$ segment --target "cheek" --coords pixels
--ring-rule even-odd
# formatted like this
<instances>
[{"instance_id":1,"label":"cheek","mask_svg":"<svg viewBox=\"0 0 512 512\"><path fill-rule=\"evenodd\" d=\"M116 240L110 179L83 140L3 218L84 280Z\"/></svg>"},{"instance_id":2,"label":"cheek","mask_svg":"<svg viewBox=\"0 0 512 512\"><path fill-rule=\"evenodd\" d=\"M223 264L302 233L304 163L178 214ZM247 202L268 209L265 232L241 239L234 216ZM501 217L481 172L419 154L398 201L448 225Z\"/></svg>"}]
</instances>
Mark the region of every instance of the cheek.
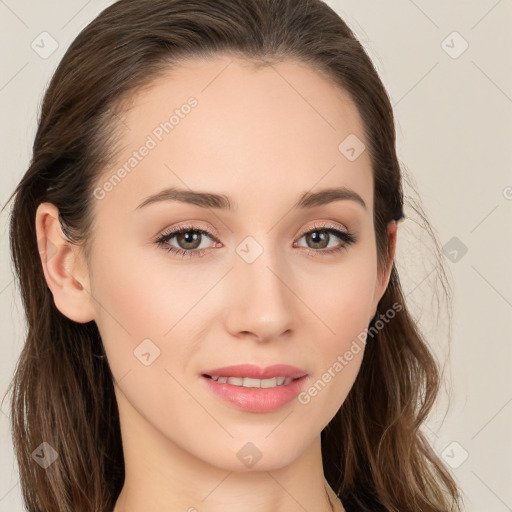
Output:
<instances>
[{"instance_id":1,"label":"cheek","mask_svg":"<svg viewBox=\"0 0 512 512\"><path fill-rule=\"evenodd\" d=\"M218 278L214 272L205 277L189 271L185 265L170 265L163 249L147 247L141 249L123 248L121 240L100 243L103 251L95 256L90 288L96 303L96 320L114 376L118 377L129 370L141 367L140 355L150 352L150 359L155 358L154 366L183 369L195 347L196 331L201 328L200 319L205 317L204 305L200 299Z\"/></svg>"},{"instance_id":2,"label":"cheek","mask_svg":"<svg viewBox=\"0 0 512 512\"><path fill-rule=\"evenodd\" d=\"M345 400L355 382L363 359L366 343L366 331L369 323L375 283L375 276L371 262L362 260L356 265L342 267L336 272L332 272L331 279L321 281L329 283L328 292L318 287L311 287L309 293L315 305L314 312L318 318L311 320L316 326L312 335L317 341L315 373L298 399L299 407L314 413L317 422L321 422L322 428L330 421Z\"/></svg>"},{"instance_id":3,"label":"cheek","mask_svg":"<svg viewBox=\"0 0 512 512\"><path fill-rule=\"evenodd\" d=\"M191 344L194 334L187 323L187 317L180 321L190 308L183 296L184 283L173 282L167 267L167 276L164 268L146 267L146 263L136 251L132 251L131 255L126 252L110 252L111 265L102 264L100 257L94 271L93 290L98 303L96 322L104 345L109 365L117 384L116 393L123 392L118 398L125 411L132 407L153 423L155 411L158 411L158 420L163 429L175 421L172 408L166 407L172 402L181 410L194 409L193 400L184 392L178 382L182 380L178 372L185 369L190 358ZM127 409L126 400L131 404Z\"/></svg>"},{"instance_id":4,"label":"cheek","mask_svg":"<svg viewBox=\"0 0 512 512\"><path fill-rule=\"evenodd\" d=\"M155 252L159 249L150 247L136 248L127 244L123 245L121 239L98 239L96 246L101 248L94 256L94 266L92 276L91 290L97 302L97 312L100 322L106 326L114 324L134 338L151 334L161 337L172 325L173 318L168 315L173 309L170 304L180 305L180 301L186 287L179 283L174 282L164 264L155 264Z\"/></svg>"},{"instance_id":5,"label":"cheek","mask_svg":"<svg viewBox=\"0 0 512 512\"><path fill-rule=\"evenodd\" d=\"M329 275L315 275L316 279L303 286L302 296L308 297L316 318L312 318L312 324L316 325L313 335L317 341L315 375L298 401L307 410L316 409L320 421L327 424L347 397L353 385L361 366L366 344L366 332L371 316L371 306L374 293L376 276L375 261L370 250L369 249L346 259L346 263L329 269ZM316 282L317 286L311 286L312 282Z\"/></svg>"},{"instance_id":6,"label":"cheek","mask_svg":"<svg viewBox=\"0 0 512 512\"><path fill-rule=\"evenodd\" d=\"M166 317L162 313L164 306L155 293L154 282L149 278L153 275L145 268L144 262L139 261L135 252L124 248L116 240L97 240L97 247L101 247L94 256L94 265L91 277L91 291L96 307L96 320L114 375L116 366L120 372L133 364L134 350L145 339L161 339L163 333L170 328L170 318L165 326L163 321Z\"/></svg>"},{"instance_id":7,"label":"cheek","mask_svg":"<svg viewBox=\"0 0 512 512\"><path fill-rule=\"evenodd\" d=\"M371 316L371 307L374 295L376 279L375 263L371 257L357 259L353 258L345 264L333 266L313 275L309 275L301 288L301 296L305 298L305 303L309 305L313 314L324 323L325 339L332 339L335 344L345 344L367 327Z\"/></svg>"}]
</instances>

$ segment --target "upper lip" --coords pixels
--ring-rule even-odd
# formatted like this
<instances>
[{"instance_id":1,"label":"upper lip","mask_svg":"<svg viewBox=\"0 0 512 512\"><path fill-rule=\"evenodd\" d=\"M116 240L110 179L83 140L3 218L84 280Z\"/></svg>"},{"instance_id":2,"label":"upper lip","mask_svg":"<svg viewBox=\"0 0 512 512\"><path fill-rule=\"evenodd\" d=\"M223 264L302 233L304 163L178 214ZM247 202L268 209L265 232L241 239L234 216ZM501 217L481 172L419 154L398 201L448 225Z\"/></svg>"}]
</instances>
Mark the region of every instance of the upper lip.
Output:
<instances>
[{"instance_id":1,"label":"upper lip","mask_svg":"<svg viewBox=\"0 0 512 512\"><path fill-rule=\"evenodd\" d=\"M297 367L285 364L277 364L265 367L261 367L253 364L239 364L241 365L236 365L212 369L202 372L202 375L225 377L246 377L258 379L264 379L282 376L294 379L300 378L307 374L307 371L297 368Z\"/></svg>"}]
</instances>

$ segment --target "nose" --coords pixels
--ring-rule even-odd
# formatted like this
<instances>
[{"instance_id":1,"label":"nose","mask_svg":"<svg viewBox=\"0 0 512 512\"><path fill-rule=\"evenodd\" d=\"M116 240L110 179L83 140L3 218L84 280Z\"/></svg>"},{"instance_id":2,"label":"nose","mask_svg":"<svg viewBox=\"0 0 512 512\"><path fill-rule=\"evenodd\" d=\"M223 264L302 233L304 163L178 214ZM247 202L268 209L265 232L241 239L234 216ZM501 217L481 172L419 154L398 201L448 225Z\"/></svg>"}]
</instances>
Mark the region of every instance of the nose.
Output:
<instances>
[{"instance_id":1,"label":"nose","mask_svg":"<svg viewBox=\"0 0 512 512\"><path fill-rule=\"evenodd\" d=\"M260 342L274 340L284 337L288 337L296 326L297 318L296 309L298 299L294 296L291 272L284 269L285 265L277 261L277 258L271 256L269 251L265 251L254 261L250 263L236 256L234 267L226 281L226 296L230 297L225 319L226 329L232 336L240 338L251 338Z\"/></svg>"}]
</instances>

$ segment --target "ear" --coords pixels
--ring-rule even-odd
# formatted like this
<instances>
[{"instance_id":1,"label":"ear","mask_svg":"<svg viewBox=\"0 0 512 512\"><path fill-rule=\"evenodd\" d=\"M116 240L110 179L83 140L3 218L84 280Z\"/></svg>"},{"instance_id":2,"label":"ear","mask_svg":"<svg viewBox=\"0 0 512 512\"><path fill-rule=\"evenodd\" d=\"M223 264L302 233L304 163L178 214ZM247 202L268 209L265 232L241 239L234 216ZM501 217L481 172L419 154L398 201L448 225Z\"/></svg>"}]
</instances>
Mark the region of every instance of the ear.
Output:
<instances>
[{"instance_id":1,"label":"ear","mask_svg":"<svg viewBox=\"0 0 512 512\"><path fill-rule=\"evenodd\" d=\"M78 323L85 323L94 319L93 299L90 294L89 276L86 264L79 247L70 243L62 230L59 218L59 211L54 204L46 202L39 205L36 211L36 233L41 261L45 279L54 299L55 305L63 315Z\"/></svg>"},{"instance_id":2,"label":"ear","mask_svg":"<svg viewBox=\"0 0 512 512\"><path fill-rule=\"evenodd\" d=\"M388 259L385 267L378 277L374 293L374 297L371 310L372 314L369 321L375 316L378 304L386 290L389 283L393 262L396 250L397 232L397 228L398 226L397 221L393 220L388 223L387 230L388 242L389 250Z\"/></svg>"}]
</instances>

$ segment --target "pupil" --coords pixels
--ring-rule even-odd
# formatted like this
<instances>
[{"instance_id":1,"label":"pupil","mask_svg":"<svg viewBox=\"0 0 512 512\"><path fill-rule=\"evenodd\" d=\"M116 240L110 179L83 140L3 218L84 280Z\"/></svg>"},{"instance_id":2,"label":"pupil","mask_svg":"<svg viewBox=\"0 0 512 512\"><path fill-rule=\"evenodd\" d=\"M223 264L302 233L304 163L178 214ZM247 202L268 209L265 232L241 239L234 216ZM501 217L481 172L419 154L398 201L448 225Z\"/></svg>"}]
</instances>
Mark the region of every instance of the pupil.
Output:
<instances>
[{"instance_id":1,"label":"pupil","mask_svg":"<svg viewBox=\"0 0 512 512\"><path fill-rule=\"evenodd\" d=\"M198 240L200 235L199 233L195 233L188 231L180 234L181 240L185 245L190 244L194 244L194 242ZM192 247L185 247L188 248L195 248L194 246Z\"/></svg>"},{"instance_id":2,"label":"pupil","mask_svg":"<svg viewBox=\"0 0 512 512\"><path fill-rule=\"evenodd\" d=\"M327 237L327 233L326 233L322 231L315 231L311 233L311 237L313 244L320 244L325 241Z\"/></svg>"}]
</instances>

